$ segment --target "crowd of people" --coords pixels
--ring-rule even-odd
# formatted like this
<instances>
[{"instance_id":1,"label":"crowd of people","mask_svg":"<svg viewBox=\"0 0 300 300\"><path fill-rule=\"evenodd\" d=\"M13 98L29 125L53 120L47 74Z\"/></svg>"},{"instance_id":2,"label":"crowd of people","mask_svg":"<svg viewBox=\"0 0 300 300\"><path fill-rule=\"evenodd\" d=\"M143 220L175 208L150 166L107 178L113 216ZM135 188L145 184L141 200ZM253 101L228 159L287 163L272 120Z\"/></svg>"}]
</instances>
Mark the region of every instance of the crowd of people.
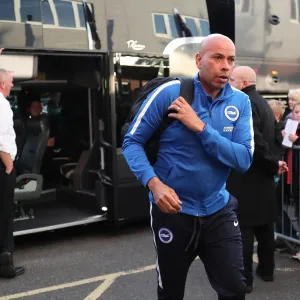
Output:
<instances>
[{"instance_id":1,"label":"crowd of people","mask_svg":"<svg viewBox=\"0 0 300 300\"><path fill-rule=\"evenodd\" d=\"M299 158L299 151L293 151L293 145L299 146L300 124L300 89L296 89L290 90L288 94L288 101L277 100L273 99L268 101L269 104L273 112L277 122L277 134L276 138L277 150L280 156L286 159L288 166L288 171L285 178L281 178L284 182L284 192L283 194L294 198L296 202L297 211L299 211L299 189L300 181ZM285 128L287 120L294 120L298 122L298 126L295 133L289 133L288 138L292 144L291 148L283 147L282 142L283 138L287 135ZM282 220L277 221L276 228L280 233L293 238L298 239L295 229L293 225L290 233L287 229L283 231L281 226ZM278 185L277 202L280 214L283 209L282 203L287 201L282 198L282 194L281 190L282 186L282 182ZM284 215L283 223L285 223L285 227L291 228L291 222L285 211L283 211ZM300 250L292 257L300 262ZM290 187L292 184L292 190Z\"/></svg>"}]
</instances>

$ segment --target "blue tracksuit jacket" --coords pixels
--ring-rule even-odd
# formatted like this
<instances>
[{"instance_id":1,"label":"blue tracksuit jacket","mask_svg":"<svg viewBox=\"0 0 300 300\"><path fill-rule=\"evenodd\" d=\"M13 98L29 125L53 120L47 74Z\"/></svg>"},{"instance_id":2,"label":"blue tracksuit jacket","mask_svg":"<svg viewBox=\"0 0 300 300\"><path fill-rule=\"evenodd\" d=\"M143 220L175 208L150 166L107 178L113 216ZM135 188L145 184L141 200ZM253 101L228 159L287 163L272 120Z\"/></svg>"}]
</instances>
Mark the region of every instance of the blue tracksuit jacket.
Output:
<instances>
[{"instance_id":1,"label":"blue tracksuit jacket","mask_svg":"<svg viewBox=\"0 0 300 300\"><path fill-rule=\"evenodd\" d=\"M145 187L152 177L156 176L164 183L174 189L182 203L182 213L198 216L205 216L210 215L223 208L229 202L229 194L226 188L226 181L231 169L244 173L251 165L254 148L254 139L250 101L247 95L233 88L228 83L223 89L217 99L213 100L204 90L197 74L194 79L194 99L192 107L202 121L207 124L203 132L195 133L184 126L180 121L176 120L162 133L157 161L152 168L144 152L143 146L158 128L171 103L180 96L180 82L176 80L161 85L150 94L144 102L125 136L122 148L129 167ZM153 194L149 193L150 200L154 203Z\"/></svg>"}]
</instances>

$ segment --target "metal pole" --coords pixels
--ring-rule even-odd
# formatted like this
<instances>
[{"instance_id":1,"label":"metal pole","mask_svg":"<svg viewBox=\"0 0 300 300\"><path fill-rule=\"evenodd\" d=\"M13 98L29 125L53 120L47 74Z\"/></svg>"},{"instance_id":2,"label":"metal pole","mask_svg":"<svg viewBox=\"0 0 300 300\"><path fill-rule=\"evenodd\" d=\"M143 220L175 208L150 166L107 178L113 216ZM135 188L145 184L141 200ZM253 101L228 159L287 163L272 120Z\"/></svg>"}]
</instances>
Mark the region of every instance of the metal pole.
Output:
<instances>
[{"instance_id":1,"label":"metal pole","mask_svg":"<svg viewBox=\"0 0 300 300\"><path fill-rule=\"evenodd\" d=\"M297 211L295 212L295 216L297 216L297 226L299 229L300 217L300 187L299 189L300 181L300 152L298 148L298 157L297 155L298 163L298 173L297 180L298 186L297 184L298 203L296 203L296 210L298 210L298 217L297 215Z\"/></svg>"},{"instance_id":2,"label":"metal pole","mask_svg":"<svg viewBox=\"0 0 300 300\"><path fill-rule=\"evenodd\" d=\"M284 181L284 172L281 176L282 179L281 184L282 189L281 194L281 233L284 234L284 202L285 194L284 190L285 186Z\"/></svg>"},{"instance_id":3,"label":"metal pole","mask_svg":"<svg viewBox=\"0 0 300 300\"><path fill-rule=\"evenodd\" d=\"M92 146L94 141L93 140L93 120L92 105L92 101L91 90L89 87L88 92L88 105L89 125L89 133L90 149Z\"/></svg>"},{"instance_id":4,"label":"metal pole","mask_svg":"<svg viewBox=\"0 0 300 300\"><path fill-rule=\"evenodd\" d=\"M289 237L287 236L276 232L275 235L276 236L284 240L285 240L298 244L300 244L300 240L294 239L296 238Z\"/></svg>"},{"instance_id":5,"label":"metal pole","mask_svg":"<svg viewBox=\"0 0 300 300\"><path fill-rule=\"evenodd\" d=\"M115 71L114 62L114 58L113 53L110 53L108 58L109 70L109 89L110 109L111 117L110 115L111 125L111 142L112 148L111 146L112 168L112 188L113 192L112 207L112 218L114 223L117 223L118 219L118 179L117 152L116 121L116 107L115 96L116 92L115 87L115 80L114 69Z\"/></svg>"}]
</instances>

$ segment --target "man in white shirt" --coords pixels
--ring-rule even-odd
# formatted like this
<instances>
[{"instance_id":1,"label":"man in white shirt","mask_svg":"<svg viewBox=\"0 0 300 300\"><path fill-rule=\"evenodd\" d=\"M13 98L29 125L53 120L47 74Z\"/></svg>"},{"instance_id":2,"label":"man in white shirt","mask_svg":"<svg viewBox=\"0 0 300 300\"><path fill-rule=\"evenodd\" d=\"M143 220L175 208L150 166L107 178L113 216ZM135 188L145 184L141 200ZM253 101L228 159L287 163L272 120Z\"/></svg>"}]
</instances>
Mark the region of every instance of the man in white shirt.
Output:
<instances>
[{"instance_id":1,"label":"man in white shirt","mask_svg":"<svg viewBox=\"0 0 300 300\"><path fill-rule=\"evenodd\" d=\"M6 97L8 97L13 86L13 78L11 72L0 68L0 277L11 278L24 273L24 267L14 267L12 254L13 250L13 207L14 189L16 181L16 175L13 163L17 152L17 149L15 139L15 134L13 126L13 113Z\"/></svg>"}]
</instances>

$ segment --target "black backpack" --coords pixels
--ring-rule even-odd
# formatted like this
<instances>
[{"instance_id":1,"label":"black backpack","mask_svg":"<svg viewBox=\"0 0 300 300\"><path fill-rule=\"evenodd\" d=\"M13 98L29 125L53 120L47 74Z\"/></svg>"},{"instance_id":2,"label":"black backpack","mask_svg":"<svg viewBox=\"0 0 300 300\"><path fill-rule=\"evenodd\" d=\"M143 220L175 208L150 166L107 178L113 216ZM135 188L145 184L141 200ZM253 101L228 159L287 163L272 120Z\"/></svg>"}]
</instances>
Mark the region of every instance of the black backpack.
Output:
<instances>
[{"instance_id":1,"label":"black backpack","mask_svg":"<svg viewBox=\"0 0 300 300\"><path fill-rule=\"evenodd\" d=\"M192 104L194 96L194 79L192 78L158 77L148 82L141 90L139 94L131 109L130 114L126 122L123 126L121 132L121 138L123 142L125 136L131 124L147 96L154 90L161 85L170 81L177 80L181 81L180 95L190 104ZM144 147L147 157L151 165L153 165L157 158L157 154L159 149L159 145L160 135L166 130L175 120L167 116L169 112L167 112L163 119L158 129L153 135L147 142Z\"/></svg>"}]
</instances>

